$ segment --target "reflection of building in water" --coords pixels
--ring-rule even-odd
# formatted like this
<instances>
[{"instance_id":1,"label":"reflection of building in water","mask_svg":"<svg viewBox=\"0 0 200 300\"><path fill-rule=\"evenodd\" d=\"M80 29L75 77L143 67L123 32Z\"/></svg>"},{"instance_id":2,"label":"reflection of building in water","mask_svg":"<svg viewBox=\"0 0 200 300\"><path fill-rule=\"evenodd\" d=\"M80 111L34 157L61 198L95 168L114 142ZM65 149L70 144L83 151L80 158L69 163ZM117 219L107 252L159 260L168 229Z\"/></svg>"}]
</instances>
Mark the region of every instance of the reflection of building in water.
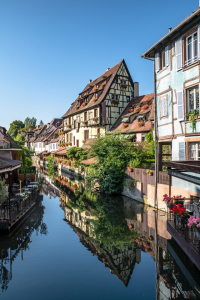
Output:
<instances>
[{"instance_id":1,"label":"reflection of building in water","mask_svg":"<svg viewBox=\"0 0 200 300\"><path fill-rule=\"evenodd\" d=\"M48 233L46 224L43 221L44 210L44 206L40 203L37 207L34 207L34 209L24 222L20 226L20 224L11 231L9 235L0 236L0 283L2 291L7 290L9 281L12 279L12 265L16 257L20 254L23 261L23 252L29 249L29 245L31 242L31 236L34 231L38 234L39 232L46 235Z\"/></svg>"},{"instance_id":2,"label":"reflection of building in water","mask_svg":"<svg viewBox=\"0 0 200 300\"><path fill-rule=\"evenodd\" d=\"M73 230L79 237L80 241L92 254L97 256L98 260L105 264L105 267L109 268L111 274L116 275L119 280L122 281L125 286L127 287L136 262L139 263L141 260L141 256L140 249L136 249L132 247L128 246L123 249L118 249L115 247L110 246L105 249L103 243L100 248L93 242L87 239L90 235L91 226L87 225L87 220L91 217L87 211L82 213L77 210L73 210L67 207L64 207L65 215L65 219Z\"/></svg>"},{"instance_id":3,"label":"reflection of building in water","mask_svg":"<svg viewBox=\"0 0 200 300\"><path fill-rule=\"evenodd\" d=\"M55 198L60 196L60 192L59 190L51 181L47 176L44 176L45 180L42 186L41 191L43 193L49 197L51 199L52 197Z\"/></svg>"}]
</instances>

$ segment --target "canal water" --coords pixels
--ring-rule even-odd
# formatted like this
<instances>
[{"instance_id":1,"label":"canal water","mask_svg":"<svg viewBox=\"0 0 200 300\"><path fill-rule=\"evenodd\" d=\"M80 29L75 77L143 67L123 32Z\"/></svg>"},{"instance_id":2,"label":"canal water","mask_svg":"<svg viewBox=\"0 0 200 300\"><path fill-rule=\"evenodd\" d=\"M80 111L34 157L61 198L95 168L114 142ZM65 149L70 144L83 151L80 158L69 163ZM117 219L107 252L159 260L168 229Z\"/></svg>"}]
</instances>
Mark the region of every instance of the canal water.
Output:
<instances>
[{"instance_id":1,"label":"canal water","mask_svg":"<svg viewBox=\"0 0 200 300\"><path fill-rule=\"evenodd\" d=\"M200 278L199 273L168 234L166 228L166 215L162 212L156 212L152 209L125 197L99 197L89 191L84 190L84 184L76 181L65 182L59 179L54 185L49 180L44 182L42 189L43 198L20 225L7 235L0 235L0 299L16 299L43 300L68 299L72 300L85 299L106 299L110 300L123 299L200 299Z\"/></svg>"}]
</instances>

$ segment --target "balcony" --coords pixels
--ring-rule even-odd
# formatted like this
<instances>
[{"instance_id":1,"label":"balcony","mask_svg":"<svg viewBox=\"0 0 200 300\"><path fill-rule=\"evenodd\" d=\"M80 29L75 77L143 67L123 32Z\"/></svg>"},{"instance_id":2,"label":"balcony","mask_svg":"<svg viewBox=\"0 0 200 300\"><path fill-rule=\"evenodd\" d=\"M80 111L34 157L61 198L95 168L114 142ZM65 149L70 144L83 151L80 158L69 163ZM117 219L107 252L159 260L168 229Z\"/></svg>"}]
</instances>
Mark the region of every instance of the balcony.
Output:
<instances>
[{"instance_id":1,"label":"balcony","mask_svg":"<svg viewBox=\"0 0 200 300\"><path fill-rule=\"evenodd\" d=\"M95 121L92 119L88 121L88 126L95 126L99 125L99 119L98 117L96 121Z\"/></svg>"}]
</instances>

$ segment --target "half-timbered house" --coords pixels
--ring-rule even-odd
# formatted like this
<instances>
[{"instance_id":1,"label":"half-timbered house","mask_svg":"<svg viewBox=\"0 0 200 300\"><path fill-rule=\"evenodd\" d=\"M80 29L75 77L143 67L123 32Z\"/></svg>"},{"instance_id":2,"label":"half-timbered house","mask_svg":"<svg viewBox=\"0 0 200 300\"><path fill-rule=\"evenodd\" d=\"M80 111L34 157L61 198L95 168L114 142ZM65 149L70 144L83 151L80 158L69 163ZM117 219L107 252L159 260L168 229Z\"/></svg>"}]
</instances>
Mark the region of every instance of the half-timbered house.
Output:
<instances>
[{"instance_id":1,"label":"half-timbered house","mask_svg":"<svg viewBox=\"0 0 200 300\"><path fill-rule=\"evenodd\" d=\"M70 146L76 146L81 147L84 143L84 141L93 138L99 134L103 134L111 128L132 98L138 96L138 83L134 83L124 60L123 60L111 68L107 69L105 73L93 81L91 80L73 103L70 108L63 117L63 136L61 136L61 140L63 147ZM65 138L65 144L63 139L63 138Z\"/></svg>"}]
</instances>

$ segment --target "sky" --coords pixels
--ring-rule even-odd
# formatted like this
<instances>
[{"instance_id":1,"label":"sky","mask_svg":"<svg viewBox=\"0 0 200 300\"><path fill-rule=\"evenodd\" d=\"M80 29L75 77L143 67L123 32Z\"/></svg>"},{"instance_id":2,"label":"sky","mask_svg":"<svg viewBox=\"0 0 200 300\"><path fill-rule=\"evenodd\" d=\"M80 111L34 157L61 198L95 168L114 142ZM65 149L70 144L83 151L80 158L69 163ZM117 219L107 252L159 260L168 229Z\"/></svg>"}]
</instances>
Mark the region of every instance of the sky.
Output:
<instances>
[{"instance_id":1,"label":"sky","mask_svg":"<svg viewBox=\"0 0 200 300\"><path fill-rule=\"evenodd\" d=\"M198 7L200 1L172 0L164 1L156 0L152 1L118 0L14 0L0 0L0 125L9 129L10 123L15 120L24 121L26 117L36 117L38 124L42 119L45 124L49 122L54 118L59 118L63 116L71 104L88 83L90 79L94 80L108 69L123 59L125 60L133 80L139 82L139 89L140 95L148 94L153 92L153 62L139 57L150 47L167 33L170 27L174 27Z\"/></svg>"}]
</instances>

